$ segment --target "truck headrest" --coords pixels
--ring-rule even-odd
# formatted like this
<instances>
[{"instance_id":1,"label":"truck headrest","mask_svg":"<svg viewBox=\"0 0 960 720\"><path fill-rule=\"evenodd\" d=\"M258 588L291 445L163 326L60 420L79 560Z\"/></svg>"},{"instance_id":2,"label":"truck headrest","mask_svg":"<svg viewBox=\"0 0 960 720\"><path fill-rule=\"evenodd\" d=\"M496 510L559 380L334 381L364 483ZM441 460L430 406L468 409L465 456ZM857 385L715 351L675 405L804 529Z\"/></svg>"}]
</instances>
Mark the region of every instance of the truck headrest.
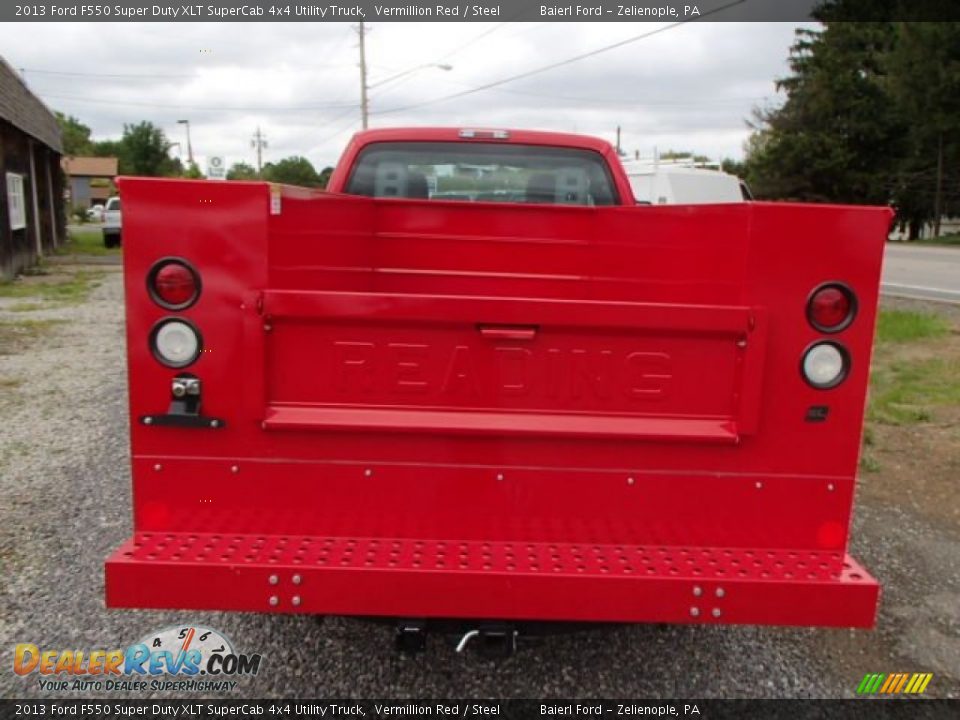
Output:
<instances>
[{"instance_id":1,"label":"truck headrest","mask_svg":"<svg viewBox=\"0 0 960 720\"><path fill-rule=\"evenodd\" d=\"M533 174L527 179L526 190L526 201L533 203L556 203L557 185L556 177L552 173L542 172Z\"/></svg>"}]
</instances>

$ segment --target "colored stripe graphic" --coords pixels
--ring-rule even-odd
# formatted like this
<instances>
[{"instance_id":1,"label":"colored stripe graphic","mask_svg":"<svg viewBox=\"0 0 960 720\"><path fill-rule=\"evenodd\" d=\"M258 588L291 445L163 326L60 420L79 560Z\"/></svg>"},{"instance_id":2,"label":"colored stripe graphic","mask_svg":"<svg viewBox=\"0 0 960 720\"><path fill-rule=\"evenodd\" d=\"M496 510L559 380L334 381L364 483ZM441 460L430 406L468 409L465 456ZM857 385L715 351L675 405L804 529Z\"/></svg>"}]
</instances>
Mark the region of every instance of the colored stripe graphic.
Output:
<instances>
[{"instance_id":1,"label":"colored stripe graphic","mask_svg":"<svg viewBox=\"0 0 960 720\"><path fill-rule=\"evenodd\" d=\"M933 677L933 673L866 673L856 689L856 694L860 695L867 694L920 694L924 692Z\"/></svg>"},{"instance_id":2,"label":"colored stripe graphic","mask_svg":"<svg viewBox=\"0 0 960 720\"><path fill-rule=\"evenodd\" d=\"M927 686L932 678L932 674L928 673L920 673L913 676L905 691L906 693L917 694L924 692Z\"/></svg>"},{"instance_id":3,"label":"colored stripe graphic","mask_svg":"<svg viewBox=\"0 0 960 720\"><path fill-rule=\"evenodd\" d=\"M900 693L903 687L907 681L909 676L907 673L900 673L899 678L895 688L891 691L895 693Z\"/></svg>"}]
</instances>

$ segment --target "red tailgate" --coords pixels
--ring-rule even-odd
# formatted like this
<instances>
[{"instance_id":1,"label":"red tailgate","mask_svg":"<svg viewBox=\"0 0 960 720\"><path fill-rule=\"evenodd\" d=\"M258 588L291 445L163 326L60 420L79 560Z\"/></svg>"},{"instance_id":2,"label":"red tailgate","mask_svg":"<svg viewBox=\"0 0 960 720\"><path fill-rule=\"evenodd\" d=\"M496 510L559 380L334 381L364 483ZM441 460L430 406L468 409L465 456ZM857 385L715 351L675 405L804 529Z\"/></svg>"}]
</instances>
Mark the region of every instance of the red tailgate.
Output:
<instances>
[{"instance_id":1,"label":"red tailgate","mask_svg":"<svg viewBox=\"0 0 960 720\"><path fill-rule=\"evenodd\" d=\"M270 316L271 332L267 335L267 428L493 434L507 438L527 435L699 441L732 443L754 426L763 345L755 311L741 307L381 294L268 291L263 311Z\"/></svg>"}]
</instances>

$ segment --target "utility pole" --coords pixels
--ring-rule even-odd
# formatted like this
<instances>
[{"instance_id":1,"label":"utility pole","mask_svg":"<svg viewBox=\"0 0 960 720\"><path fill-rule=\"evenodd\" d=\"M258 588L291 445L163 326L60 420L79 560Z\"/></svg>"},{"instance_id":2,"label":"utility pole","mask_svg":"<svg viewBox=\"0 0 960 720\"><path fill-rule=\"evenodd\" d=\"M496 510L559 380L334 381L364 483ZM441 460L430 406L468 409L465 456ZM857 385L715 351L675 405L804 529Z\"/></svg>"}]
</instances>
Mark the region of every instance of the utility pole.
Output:
<instances>
[{"instance_id":1,"label":"utility pole","mask_svg":"<svg viewBox=\"0 0 960 720\"><path fill-rule=\"evenodd\" d=\"M257 174L259 178L262 174L262 150L267 147L267 141L261 131L259 125L251 141L251 147L256 148L257 160Z\"/></svg>"},{"instance_id":2,"label":"utility pole","mask_svg":"<svg viewBox=\"0 0 960 720\"><path fill-rule=\"evenodd\" d=\"M368 102L367 93L368 89L367 80L367 71L365 49L365 26L363 21L360 21L357 30L359 38L360 64L361 86L361 103L362 129L366 130L368 127Z\"/></svg>"},{"instance_id":3,"label":"utility pole","mask_svg":"<svg viewBox=\"0 0 960 720\"><path fill-rule=\"evenodd\" d=\"M190 123L188 119L182 119L177 121L177 123L185 125L186 131L187 144L188 162L191 167L194 162L190 137Z\"/></svg>"},{"instance_id":4,"label":"utility pole","mask_svg":"<svg viewBox=\"0 0 960 720\"><path fill-rule=\"evenodd\" d=\"M616 152L619 157L621 154L621 127L618 125L616 129Z\"/></svg>"}]
</instances>

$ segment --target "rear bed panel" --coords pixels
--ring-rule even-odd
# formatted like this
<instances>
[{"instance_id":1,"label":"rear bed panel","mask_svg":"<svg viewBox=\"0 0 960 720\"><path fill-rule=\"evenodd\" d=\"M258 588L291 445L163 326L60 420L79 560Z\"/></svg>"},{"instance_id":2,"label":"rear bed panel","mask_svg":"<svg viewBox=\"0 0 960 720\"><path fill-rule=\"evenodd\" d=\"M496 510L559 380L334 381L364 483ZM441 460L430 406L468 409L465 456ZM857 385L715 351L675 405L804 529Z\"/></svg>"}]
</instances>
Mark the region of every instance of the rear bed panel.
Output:
<instances>
[{"instance_id":1,"label":"rear bed panel","mask_svg":"<svg viewBox=\"0 0 960 720\"><path fill-rule=\"evenodd\" d=\"M136 527L150 532L214 532L214 528L231 527L242 533L368 537L406 537L422 539L517 540L682 545L720 547L842 549L853 484L824 478L759 475L740 477L618 469L556 469L522 468L494 461L485 465L322 462L311 463L245 458L231 460L143 457L134 462L136 474L143 477ZM404 437L373 437L375 441L402 446Z\"/></svg>"},{"instance_id":2,"label":"rear bed panel","mask_svg":"<svg viewBox=\"0 0 960 720\"><path fill-rule=\"evenodd\" d=\"M122 180L128 233L125 252L136 530L141 532L429 541L631 544L655 547L831 552L830 571L840 578L853 494L887 213L885 209L761 204L683 207L586 208L366 199L284 188L277 215L268 185L133 180ZM203 379L203 412L227 420L220 430L145 427L138 418L167 410L173 373L153 360L146 342L150 326L167 313L150 302L143 283L151 263L168 254L189 258L204 278L202 300L182 314L202 329L205 352L190 370ZM849 379L831 391L813 390L800 377L800 355L820 337L804 318L807 295L826 279L844 281L860 298L857 320L837 336L853 357ZM141 579L153 571L128 559L117 555L123 577ZM157 220L182 207L188 222L179 234ZM390 564L373 558L383 590L391 591ZM804 421L811 405L829 405L827 422ZM135 604L121 592L112 603ZM626 619L656 619L640 611Z\"/></svg>"},{"instance_id":3,"label":"rear bed panel","mask_svg":"<svg viewBox=\"0 0 960 720\"><path fill-rule=\"evenodd\" d=\"M515 435L544 435L734 441L742 377L738 371L747 350L736 345L749 334L754 315L746 308L447 297L443 296L269 291L264 298L264 312L271 317L272 329L267 341L268 427L446 432Z\"/></svg>"}]
</instances>

